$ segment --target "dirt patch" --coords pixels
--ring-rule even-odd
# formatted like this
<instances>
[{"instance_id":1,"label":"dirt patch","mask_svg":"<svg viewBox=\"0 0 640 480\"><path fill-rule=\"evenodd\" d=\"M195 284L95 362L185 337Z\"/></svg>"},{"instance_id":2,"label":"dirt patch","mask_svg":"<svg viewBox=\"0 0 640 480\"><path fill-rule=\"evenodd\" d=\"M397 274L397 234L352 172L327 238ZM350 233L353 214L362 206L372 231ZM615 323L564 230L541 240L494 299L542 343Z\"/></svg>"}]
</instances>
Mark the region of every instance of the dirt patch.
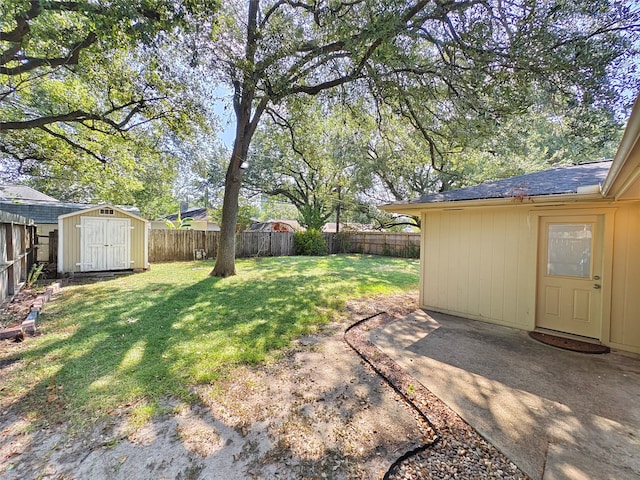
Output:
<instances>
[{"instance_id":1,"label":"dirt patch","mask_svg":"<svg viewBox=\"0 0 640 480\"><path fill-rule=\"evenodd\" d=\"M344 329L355 320L383 310L398 318L415 309L415 294L369 300L348 305L345 321L331 325L317 335L301 338L276 361L261 367L239 367L227 381L194 389L199 401L190 405L167 402L167 410L172 412L156 419L134 432L128 432L126 422L118 418L72 436L63 426L36 428L27 420L7 411L0 416L0 478L13 479L40 478L45 479L195 479L200 478L255 479L370 479L381 478L393 462L403 453L432 440L433 432L420 418L343 340Z\"/></svg>"},{"instance_id":2,"label":"dirt patch","mask_svg":"<svg viewBox=\"0 0 640 480\"><path fill-rule=\"evenodd\" d=\"M12 300L3 304L0 309L0 329L12 325L20 325L28 314L38 294L38 292L34 289L24 287L13 298Z\"/></svg>"}]
</instances>

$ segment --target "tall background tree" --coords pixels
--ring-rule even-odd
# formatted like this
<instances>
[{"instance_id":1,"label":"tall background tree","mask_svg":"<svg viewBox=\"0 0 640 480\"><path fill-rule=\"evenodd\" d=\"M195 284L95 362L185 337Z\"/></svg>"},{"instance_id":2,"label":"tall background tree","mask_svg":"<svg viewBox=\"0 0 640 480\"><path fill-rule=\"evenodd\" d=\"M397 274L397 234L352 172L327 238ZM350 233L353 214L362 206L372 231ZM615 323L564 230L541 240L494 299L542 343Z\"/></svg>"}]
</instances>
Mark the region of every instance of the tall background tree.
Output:
<instances>
[{"instance_id":1,"label":"tall background tree","mask_svg":"<svg viewBox=\"0 0 640 480\"><path fill-rule=\"evenodd\" d=\"M330 105L323 105L307 97L289 99L286 103L286 118L280 113L269 111L266 121L259 127L249 155L249 167L245 183L248 190L283 199L296 207L300 224L309 229L319 230L340 209L346 214L346 206L353 205L358 187L354 181L354 172L362 154L361 145L355 139L359 137L358 126L352 123L349 116L341 114L340 109Z\"/></svg>"},{"instance_id":2,"label":"tall background tree","mask_svg":"<svg viewBox=\"0 0 640 480\"><path fill-rule=\"evenodd\" d=\"M184 3L159 0L73 1L7 0L0 3L0 150L4 176L33 177L38 187L63 194L63 198L71 200L99 199L144 204L149 215L165 207L154 199L167 196L165 187L172 183L175 171L162 139L168 130L183 135L194 121L201 118L197 105L189 95L184 82L180 82L162 54L164 45L179 38L177 32L189 30L199 19L209 19L215 8L215 2Z\"/></svg>"},{"instance_id":3,"label":"tall background tree","mask_svg":"<svg viewBox=\"0 0 640 480\"><path fill-rule=\"evenodd\" d=\"M361 180L359 197L403 197L461 186L489 175L501 175L529 168L528 155L509 159L511 152L529 151L550 163L579 155L574 143L561 140L592 134L594 150L611 140L616 125L615 110L621 87L638 88L638 76L633 72L638 36L638 8L602 0L573 2L526 0L489 1L367 0L344 1L232 0L221 5L213 23L210 14L216 4L157 0L80 1L76 2L9 0L0 4L0 150L4 167L10 158L22 173L72 182L59 190L79 192L97 178L105 183L97 192L127 192L126 198L152 198L159 191L140 187L159 174L158 187L176 179L177 166L185 159L175 145L213 124L209 104L216 85L224 83L231 92L236 134L224 172L221 239L213 275L227 276L235 273L235 235L242 182L252 163L262 163L261 171L275 173L273 159L284 158L306 176L304 162L323 158L322 149L306 145L301 154L261 139L260 145L280 154L250 158L252 141L264 117L281 127L291 146L304 144L294 136L305 132L294 106L303 97L324 97L320 109L341 104L356 112L349 120L364 137L348 143L350 157L357 146L362 155L353 167L353 178ZM536 119L515 136L513 130L524 126L522 115ZM211 172L197 177L211 184Z\"/></svg>"}]
</instances>

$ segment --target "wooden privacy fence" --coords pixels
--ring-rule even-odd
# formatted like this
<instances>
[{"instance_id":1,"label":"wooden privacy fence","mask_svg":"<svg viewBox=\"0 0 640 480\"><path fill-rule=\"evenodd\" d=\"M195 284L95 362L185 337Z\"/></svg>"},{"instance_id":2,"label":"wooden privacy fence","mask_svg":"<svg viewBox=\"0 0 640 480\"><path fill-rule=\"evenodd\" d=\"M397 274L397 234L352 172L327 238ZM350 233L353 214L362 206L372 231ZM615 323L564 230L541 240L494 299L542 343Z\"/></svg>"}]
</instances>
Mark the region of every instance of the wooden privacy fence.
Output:
<instances>
[{"instance_id":1,"label":"wooden privacy fence","mask_svg":"<svg viewBox=\"0 0 640 480\"><path fill-rule=\"evenodd\" d=\"M359 253L406 258L419 258L420 252L420 233L398 233L376 232L342 232L337 234L324 234L328 247L330 253Z\"/></svg>"},{"instance_id":2,"label":"wooden privacy fence","mask_svg":"<svg viewBox=\"0 0 640 480\"><path fill-rule=\"evenodd\" d=\"M345 232L340 234L324 233L330 253L360 253L411 258L418 258L420 250L420 234L416 233ZM149 262L191 260L202 257L211 258L216 257L219 232L209 231L151 229L149 237ZM295 254L294 248L293 233L285 232L241 232L236 235L236 257L289 256Z\"/></svg>"},{"instance_id":3,"label":"wooden privacy fence","mask_svg":"<svg viewBox=\"0 0 640 480\"><path fill-rule=\"evenodd\" d=\"M0 303L13 297L19 290L23 283L27 281L28 273L35 260L37 238L35 225L26 218L0 211Z\"/></svg>"},{"instance_id":4,"label":"wooden privacy fence","mask_svg":"<svg viewBox=\"0 0 640 480\"><path fill-rule=\"evenodd\" d=\"M170 230L152 229L149 233L149 243L148 247L149 261L154 262L170 261L191 260L195 259L195 252L206 252L206 256L211 257L216 257L218 238L219 232L215 232L191 230Z\"/></svg>"}]
</instances>

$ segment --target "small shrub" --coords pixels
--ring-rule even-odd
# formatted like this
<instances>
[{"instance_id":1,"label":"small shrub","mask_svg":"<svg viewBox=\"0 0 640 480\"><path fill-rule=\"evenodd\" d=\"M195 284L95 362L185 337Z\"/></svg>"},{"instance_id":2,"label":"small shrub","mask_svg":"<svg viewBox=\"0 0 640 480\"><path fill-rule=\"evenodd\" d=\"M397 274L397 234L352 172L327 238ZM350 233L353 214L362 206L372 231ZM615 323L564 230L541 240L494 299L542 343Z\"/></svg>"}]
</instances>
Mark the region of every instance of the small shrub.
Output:
<instances>
[{"instance_id":1,"label":"small shrub","mask_svg":"<svg viewBox=\"0 0 640 480\"><path fill-rule=\"evenodd\" d=\"M406 258L416 258L416 259L420 258L420 250L419 245L414 244L410 242L407 248L407 253Z\"/></svg>"},{"instance_id":2,"label":"small shrub","mask_svg":"<svg viewBox=\"0 0 640 480\"><path fill-rule=\"evenodd\" d=\"M32 288L38 281L43 272L44 263L34 263L29 271L27 279L26 284L28 288Z\"/></svg>"},{"instance_id":3,"label":"small shrub","mask_svg":"<svg viewBox=\"0 0 640 480\"><path fill-rule=\"evenodd\" d=\"M304 255L311 256L326 255L328 252L327 244L322 234L319 230L312 229L302 232L296 232L294 235L294 247L296 255Z\"/></svg>"}]
</instances>

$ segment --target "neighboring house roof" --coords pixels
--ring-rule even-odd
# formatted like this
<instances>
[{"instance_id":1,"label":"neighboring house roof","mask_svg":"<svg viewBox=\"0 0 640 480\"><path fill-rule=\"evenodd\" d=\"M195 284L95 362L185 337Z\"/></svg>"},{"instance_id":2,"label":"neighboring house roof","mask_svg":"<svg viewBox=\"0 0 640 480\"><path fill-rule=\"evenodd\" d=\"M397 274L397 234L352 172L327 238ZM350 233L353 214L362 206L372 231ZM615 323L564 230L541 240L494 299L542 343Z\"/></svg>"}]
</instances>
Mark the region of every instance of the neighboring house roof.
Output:
<instances>
[{"instance_id":1,"label":"neighboring house roof","mask_svg":"<svg viewBox=\"0 0 640 480\"><path fill-rule=\"evenodd\" d=\"M284 223L290 226L296 231L300 231L305 230L300 224L297 220L279 219L272 219L274 220L269 220L269 222L277 222Z\"/></svg>"},{"instance_id":2,"label":"neighboring house roof","mask_svg":"<svg viewBox=\"0 0 640 480\"><path fill-rule=\"evenodd\" d=\"M37 224L57 224L58 216L87 208L89 206L82 204L63 203L55 201L53 202L33 201L23 201L19 202L0 200L0 210L23 216L31 219Z\"/></svg>"},{"instance_id":3,"label":"neighboring house roof","mask_svg":"<svg viewBox=\"0 0 640 480\"><path fill-rule=\"evenodd\" d=\"M32 188L21 185L0 185L0 210L31 219L37 224L57 224L59 216L79 211L97 207L100 205L65 202L61 202ZM138 208L131 206L117 206L121 210L139 217L140 213Z\"/></svg>"},{"instance_id":4,"label":"neighboring house roof","mask_svg":"<svg viewBox=\"0 0 640 480\"><path fill-rule=\"evenodd\" d=\"M244 230L246 232L294 232L294 228L290 225L288 223L276 221L271 221L267 222L258 222L254 223Z\"/></svg>"},{"instance_id":5,"label":"neighboring house roof","mask_svg":"<svg viewBox=\"0 0 640 480\"><path fill-rule=\"evenodd\" d=\"M380 207L386 210L395 211L397 207L408 207L426 204L495 199L526 199L530 197L539 197L582 193L587 194L600 193L601 186L605 181L612 164L611 160L556 168L484 183L474 186L433 194L426 195L419 198L405 202L398 202Z\"/></svg>"},{"instance_id":6,"label":"neighboring house roof","mask_svg":"<svg viewBox=\"0 0 640 480\"><path fill-rule=\"evenodd\" d=\"M24 185L2 184L0 187L0 200L5 201L21 201L25 200L32 201L57 202L58 200L52 197L42 193L30 187Z\"/></svg>"},{"instance_id":7,"label":"neighboring house roof","mask_svg":"<svg viewBox=\"0 0 640 480\"><path fill-rule=\"evenodd\" d=\"M180 217L183 219L188 217L194 220L203 221L211 221L209 214L207 209L203 207L194 207L187 209L180 212ZM165 219L170 221L174 221L178 219L178 214L166 215Z\"/></svg>"}]
</instances>

